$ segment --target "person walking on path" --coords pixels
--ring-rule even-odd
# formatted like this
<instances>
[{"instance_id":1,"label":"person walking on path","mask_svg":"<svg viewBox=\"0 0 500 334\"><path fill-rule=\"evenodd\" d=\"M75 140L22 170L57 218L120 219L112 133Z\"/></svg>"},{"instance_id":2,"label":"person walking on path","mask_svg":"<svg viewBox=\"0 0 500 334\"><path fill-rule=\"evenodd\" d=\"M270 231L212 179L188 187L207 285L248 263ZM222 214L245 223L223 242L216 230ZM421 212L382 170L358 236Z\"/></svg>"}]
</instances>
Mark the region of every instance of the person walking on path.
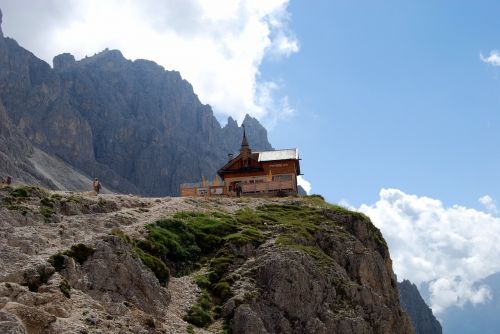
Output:
<instances>
[{"instance_id":1,"label":"person walking on path","mask_svg":"<svg viewBox=\"0 0 500 334\"><path fill-rule=\"evenodd\" d=\"M96 194L97 195L99 194L101 187L101 185L97 178L95 178L93 182L93 187L94 191Z\"/></svg>"},{"instance_id":2,"label":"person walking on path","mask_svg":"<svg viewBox=\"0 0 500 334\"><path fill-rule=\"evenodd\" d=\"M237 197L240 197L242 193L242 187L241 182L238 182L236 185L236 191Z\"/></svg>"}]
</instances>

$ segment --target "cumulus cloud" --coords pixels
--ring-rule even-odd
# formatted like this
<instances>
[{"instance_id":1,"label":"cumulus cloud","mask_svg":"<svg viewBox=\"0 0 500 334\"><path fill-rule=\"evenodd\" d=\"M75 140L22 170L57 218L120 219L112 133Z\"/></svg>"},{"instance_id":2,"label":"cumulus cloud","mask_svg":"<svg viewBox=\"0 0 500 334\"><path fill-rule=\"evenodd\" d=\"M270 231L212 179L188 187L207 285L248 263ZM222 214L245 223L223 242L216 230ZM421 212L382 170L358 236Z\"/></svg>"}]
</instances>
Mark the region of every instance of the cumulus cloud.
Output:
<instances>
[{"instance_id":1,"label":"cumulus cloud","mask_svg":"<svg viewBox=\"0 0 500 334\"><path fill-rule=\"evenodd\" d=\"M500 52L496 50L492 50L490 53L490 55L486 57L481 53L480 55L480 59L484 62L494 66L500 66Z\"/></svg>"},{"instance_id":2,"label":"cumulus cloud","mask_svg":"<svg viewBox=\"0 0 500 334\"><path fill-rule=\"evenodd\" d=\"M202 102L211 104L217 114L224 116L230 115L241 121L245 114L249 113L272 125L277 118L288 117L293 113L286 96L281 95L279 79L262 80L259 69L264 57L286 58L299 50L299 44L289 27L290 15L287 9L289 0L144 0L140 1L130 0L72 0L64 1L48 0L41 2L26 0L0 0L0 6L4 13L4 33L15 38L24 46L49 63L56 54L69 52L79 58L96 53L106 48L121 50L126 57L132 59L143 58L155 61L166 68L180 71L183 77L192 83Z\"/></svg>"},{"instance_id":3,"label":"cumulus cloud","mask_svg":"<svg viewBox=\"0 0 500 334\"><path fill-rule=\"evenodd\" d=\"M495 201L488 195L486 195L479 198L479 202L486 208L486 210L492 214L497 214L498 212L498 210Z\"/></svg>"},{"instance_id":4,"label":"cumulus cloud","mask_svg":"<svg viewBox=\"0 0 500 334\"><path fill-rule=\"evenodd\" d=\"M453 305L461 306L466 303L479 304L491 298L489 287L475 283L492 274L500 271L500 219L488 213L457 205L445 207L441 201L427 197L421 197L407 194L397 189L381 189L380 198L374 205L362 205L358 210L368 215L377 227L379 227L388 243L395 271L399 279L407 278L417 284L428 283L431 307L438 313Z\"/></svg>"},{"instance_id":5,"label":"cumulus cloud","mask_svg":"<svg viewBox=\"0 0 500 334\"><path fill-rule=\"evenodd\" d=\"M304 178L300 175L298 176L297 177L297 181L298 185L302 187L306 192L308 194L310 194L311 188L311 183Z\"/></svg>"}]
</instances>

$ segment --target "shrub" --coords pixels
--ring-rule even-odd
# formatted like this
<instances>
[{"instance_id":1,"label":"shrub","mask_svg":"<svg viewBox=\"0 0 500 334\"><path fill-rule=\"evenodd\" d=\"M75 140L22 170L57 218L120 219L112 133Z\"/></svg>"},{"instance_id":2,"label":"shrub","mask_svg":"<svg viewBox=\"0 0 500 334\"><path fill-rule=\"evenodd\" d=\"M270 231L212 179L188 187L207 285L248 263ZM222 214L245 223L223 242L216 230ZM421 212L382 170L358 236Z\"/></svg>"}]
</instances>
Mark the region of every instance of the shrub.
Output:
<instances>
[{"instance_id":1,"label":"shrub","mask_svg":"<svg viewBox=\"0 0 500 334\"><path fill-rule=\"evenodd\" d=\"M230 285L227 281L223 281L218 283L214 284L212 291L213 291L214 295L218 297L222 300L226 300L232 296L232 294L230 290Z\"/></svg>"},{"instance_id":2,"label":"shrub","mask_svg":"<svg viewBox=\"0 0 500 334\"><path fill-rule=\"evenodd\" d=\"M92 248L85 245L81 243L78 244L74 245L71 246L70 250L64 252L64 255L66 255L75 259L78 263L83 264L87 259L90 256L96 251Z\"/></svg>"},{"instance_id":3,"label":"shrub","mask_svg":"<svg viewBox=\"0 0 500 334\"><path fill-rule=\"evenodd\" d=\"M17 198L25 198L29 196L29 192L30 188L28 187L21 186L14 189L10 192L10 196Z\"/></svg>"},{"instance_id":4,"label":"shrub","mask_svg":"<svg viewBox=\"0 0 500 334\"><path fill-rule=\"evenodd\" d=\"M156 222L158 223L150 225L147 228L149 232L147 239L150 242L137 245L148 252L152 252L166 259L169 259L173 261L188 261L196 259L200 256L200 249L196 244L192 229L183 222L177 219L167 219Z\"/></svg>"},{"instance_id":5,"label":"shrub","mask_svg":"<svg viewBox=\"0 0 500 334\"><path fill-rule=\"evenodd\" d=\"M164 286L168 283L170 276L170 271L166 265L160 259L145 252L142 249L135 247L134 250L139 256L141 260L154 274L160 283L160 284Z\"/></svg>"},{"instance_id":6,"label":"shrub","mask_svg":"<svg viewBox=\"0 0 500 334\"><path fill-rule=\"evenodd\" d=\"M209 269L208 278L210 282L215 283L222 279L222 278L226 273L228 271L229 267L233 262L234 258L231 256L221 256L215 258L210 261L209 265Z\"/></svg>"},{"instance_id":7,"label":"shrub","mask_svg":"<svg viewBox=\"0 0 500 334\"><path fill-rule=\"evenodd\" d=\"M40 205L43 206L47 207L52 208L54 207L55 201L52 199L47 197L40 199Z\"/></svg>"},{"instance_id":8,"label":"shrub","mask_svg":"<svg viewBox=\"0 0 500 334\"><path fill-rule=\"evenodd\" d=\"M200 288L204 289L209 288L211 284L207 276L205 275L199 275L195 277L195 282Z\"/></svg>"},{"instance_id":9,"label":"shrub","mask_svg":"<svg viewBox=\"0 0 500 334\"><path fill-rule=\"evenodd\" d=\"M154 319L155 318L149 317L145 320L146 327L147 326L149 328L154 328L156 327L156 323Z\"/></svg>"},{"instance_id":10,"label":"shrub","mask_svg":"<svg viewBox=\"0 0 500 334\"><path fill-rule=\"evenodd\" d=\"M255 246L259 245L264 241L264 237L262 233L258 230L252 227L248 227L236 233L231 234L224 237L224 240L229 242L235 245L239 245L239 246L251 243Z\"/></svg>"},{"instance_id":11,"label":"shrub","mask_svg":"<svg viewBox=\"0 0 500 334\"><path fill-rule=\"evenodd\" d=\"M313 194L306 197L313 199L316 198L322 200L320 201L325 201L324 197L321 195L317 194Z\"/></svg>"},{"instance_id":12,"label":"shrub","mask_svg":"<svg viewBox=\"0 0 500 334\"><path fill-rule=\"evenodd\" d=\"M197 305L196 305L191 308L190 308L188 312L184 318L184 320L190 323L199 327L204 327L210 325L213 320L211 315L209 311L203 309Z\"/></svg>"},{"instance_id":13,"label":"shrub","mask_svg":"<svg viewBox=\"0 0 500 334\"><path fill-rule=\"evenodd\" d=\"M199 327L205 327L212 323L213 319L211 313L211 309L213 304L210 296L207 291L203 291L198 300L197 304L193 305L188 311L184 319L186 321L190 323Z\"/></svg>"},{"instance_id":14,"label":"shrub","mask_svg":"<svg viewBox=\"0 0 500 334\"><path fill-rule=\"evenodd\" d=\"M59 284L59 288L62 293L68 298L70 298L70 293L71 287L69 283L65 280L64 280Z\"/></svg>"},{"instance_id":15,"label":"shrub","mask_svg":"<svg viewBox=\"0 0 500 334\"><path fill-rule=\"evenodd\" d=\"M55 212L53 208L45 206L41 206L39 211L46 220L46 222L49 218L53 217L52 216Z\"/></svg>"},{"instance_id":16,"label":"shrub","mask_svg":"<svg viewBox=\"0 0 500 334\"><path fill-rule=\"evenodd\" d=\"M64 255L61 253L59 252L55 254L50 256L48 261L55 269L58 272L65 268L65 262Z\"/></svg>"},{"instance_id":17,"label":"shrub","mask_svg":"<svg viewBox=\"0 0 500 334\"><path fill-rule=\"evenodd\" d=\"M131 238L127 235L121 230L118 228L113 228L111 232L111 234L120 238L126 242L126 243L131 244L132 244L132 242Z\"/></svg>"}]
</instances>

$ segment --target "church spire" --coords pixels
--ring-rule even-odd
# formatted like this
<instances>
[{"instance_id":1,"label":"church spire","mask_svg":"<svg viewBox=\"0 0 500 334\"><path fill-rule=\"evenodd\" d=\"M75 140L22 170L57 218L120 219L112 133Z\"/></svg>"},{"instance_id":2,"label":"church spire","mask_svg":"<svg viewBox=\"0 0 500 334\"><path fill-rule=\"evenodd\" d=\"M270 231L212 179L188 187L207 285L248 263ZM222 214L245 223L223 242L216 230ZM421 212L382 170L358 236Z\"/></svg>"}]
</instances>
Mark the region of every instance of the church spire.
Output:
<instances>
[{"instance_id":1,"label":"church spire","mask_svg":"<svg viewBox=\"0 0 500 334\"><path fill-rule=\"evenodd\" d=\"M243 136L240 151L240 153L243 163L244 166L248 166L248 164L249 158L251 154L251 150L246 136L246 130L244 125L242 125L243 129Z\"/></svg>"},{"instance_id":2,"label":"church spire","mask_svg":"<svg viewBox=\"0 0 500 334\"><path fill-rule=\"evenodd\" d=\"M249 145L247 140L246 135L245 125L242 125L243 129L243 137L241 147L240 151L241 150L243 150L243 148L248 148L249 150Z\"/></svg>"}]
</instances>

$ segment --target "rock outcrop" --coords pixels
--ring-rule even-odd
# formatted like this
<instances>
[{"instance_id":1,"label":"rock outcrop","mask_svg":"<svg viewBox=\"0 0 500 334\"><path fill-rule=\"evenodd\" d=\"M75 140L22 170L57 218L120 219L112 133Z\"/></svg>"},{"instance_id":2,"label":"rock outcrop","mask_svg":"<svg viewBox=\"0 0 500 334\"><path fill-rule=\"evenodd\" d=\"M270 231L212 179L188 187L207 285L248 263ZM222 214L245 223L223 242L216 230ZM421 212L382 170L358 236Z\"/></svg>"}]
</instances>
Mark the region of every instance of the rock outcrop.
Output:
<instances>
[{"instance_id":1,"label":"rock outcrop","mask_svg":"<svg viewBox=\"0 0 500 334\"><path fill-rule=\"evenodd\" d=\"M81 265L71 257L66 258L65 269L61 270L61 274L72 288L77 289L104 303L111 305L107 311L115 314L121 310L114 307L117 303L131 302L135 304L138 308L147 313L159 317L164 315L170 296L160 285L155 276L151 273L123 240L118 237L110 236L96 242L92 255Z\"/></svg>"},{"instance_id":2,"label":"rock outcrop","mask_svg":"<svg viewBox=\"0 0 500 334\"><path fill-rule=\"evenodd\" d=\"M409 333L414 333L407 315L401 309L388 250L382 237L366 216L327 204L317 198L243 199L142 198L128 195L90 195L48 191L34 187L0 188L0 238L6 242L0 243L0 330L9 333L185 333L193 330L197 333L220 333L224 328L235 333ZM168 279L168 268L175 274Z\"/></svg>"},{"instance_id":3,"label":"rock outcrop","mask_svg":"<svg viewBox=\"0 0 500 334\"><path fill-rule=\"evenodd\" d=\"M244 265L236 272L245 278L235 284L235 296L226 303L227 312L234 312L233 325L233 333L350 333L414 333L406 314L400 309L395 281L387 248L377 240L372 224L359 216L346 215L327 211L325 215L342 226L339 231L332 227L327 233L321 232L315 234L315 240L300 241L298 245L289 249L277 246L272 240L257 250L255 258Z\"/></svg>"},{"instance_id":4,"label":"rock outcrop","mask_svg":"<svg viewBox=\"0 0 500 334\"><path fill-rule=\"evenodd\" d=\"M0 36L0 98L11 126L20 134L33 146L61 160L88 177L99 177L105 186L122 193L137 193L145 195L177 195L181 183L198 181L203 176L210 179L227 160L227 154L237 152L241 138L242 129L231 119L225 127L221 127L209 106L201 103L188 82L177 71L168 71L153 62L145 60L129 61L117 50L105 50L93 56L76 61L72 55L65 53L54 58L53 68L19 45L12 39ZM253 150L271 149L266 131L255 118L247 116L244 121ZM21 142L13 136L6 140L13 146ZM27 182L34 181L24 175L16 175L18 179ZM0 173L10 174L12 169L0 167ZM38 183L51 187L57 187L45 180ZM27 165L29 171L35 170Z\"/></svg>"},{"instance_id":5,"label":"rock outcrop","mask_svg":"<svg viewBox=\"0 0 500 334\"><path fill-rule=\"evenodd\" d=\"M401 306L409 315L416 334L442 334L442 330L441 325L425 302L422 298L415 284L412 284L409 280L404 280L398 283L398 287L400 295Z\"/></svg>"}]
</instances>

